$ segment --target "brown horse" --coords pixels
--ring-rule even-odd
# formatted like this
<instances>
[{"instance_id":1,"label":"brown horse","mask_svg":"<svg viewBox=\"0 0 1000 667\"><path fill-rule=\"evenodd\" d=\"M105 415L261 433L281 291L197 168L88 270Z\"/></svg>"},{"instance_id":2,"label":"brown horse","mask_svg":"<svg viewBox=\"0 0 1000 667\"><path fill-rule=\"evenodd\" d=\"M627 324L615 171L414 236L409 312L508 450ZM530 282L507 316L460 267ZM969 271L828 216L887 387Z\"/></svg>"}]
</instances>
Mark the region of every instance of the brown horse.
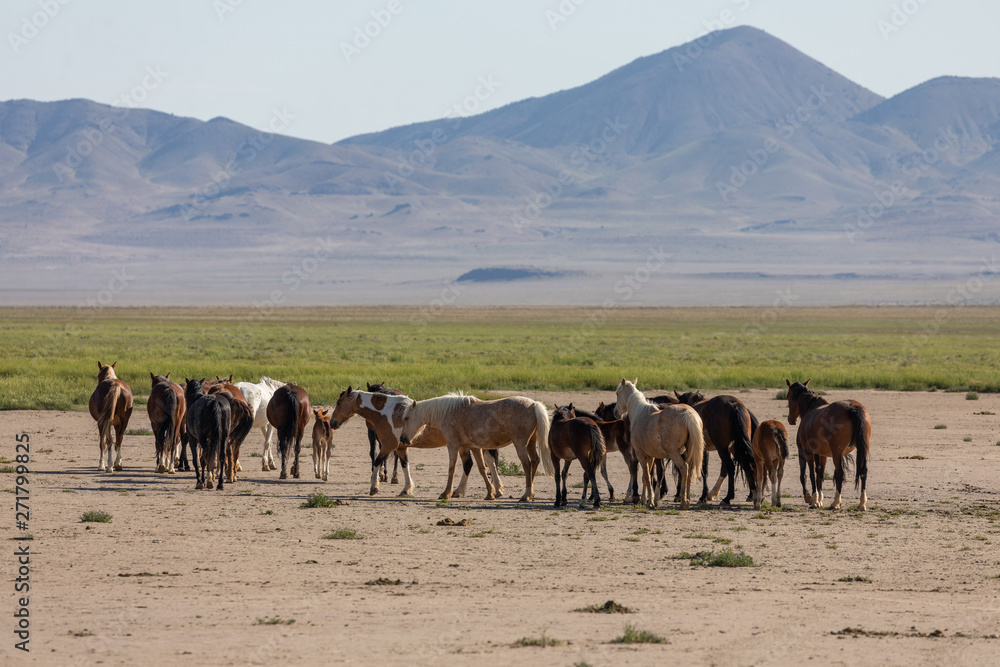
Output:
<instances>
[{"instance_id":1,"label":"brown horse","mask_svg":"<svg viewBox=\"0 0 1000 667\"><path fill-rule=\"evenodd\" d=\"M596 479L596 471L604 460L606 452L605 439L595 421L589 418L576 416L573 403L562 407L556 406L550 425L548 437L549 450L555 472L556 492L555 506L559 507L567 505L566 475L572 460L578 460L583 468L583 491L579 506L584 507L586 503L588 484L593 484L594 508L600 508L600 497ZM558 473L560 460L565 462L562 474Z\"/></svg>"},{"instance_id":2,"label":"brown horse","mask_svg":"<svg viewBox=\"0 0 1000 667\"><path fill-rule=\"evenodd\" d=\"M857 449L855 483L856 489L860 485L859 510L864 511L866 507L866 487L870 446L871 424L869 414L863 405L853 400L843 400L832 404L807 388L809 381L792 383L787 380L788 420L792 426L801 417L802 422L797 431L797 441L800 469L800 478L806 503L811 507L819 507L823 502L822 485L827 457L832 457L835 465L834 481L836 488L836 494L830 509L840 509L842 487L845 474L846 456ZM813 494L806 493L805 474L807 463Z\"/></svg>"},{"instance_id":3,"label":"brown horse","mask_svg":"<svg viewBox=\"0 0 1000 667\"><path fill-rule=\"evenodd\" d=\"M89 410L98 427L100 452L98 469L102 472L122 471L121 446L133 408L133 399L131 390L128 384L117 378L115 371L116 361L110 367L99 362L98 384L89 401ZM107 469L104 462L105 451L107 451ZM111 432L113 426L115 431L114 443ZM112 452L114 448L114 462L112 466Z\"/></svg>"},{"instance_id":4,"label":"brown horse","mask_svg":"<svg viewBox=\"0 0 1000 667\"><path fill-rule=\"evenodd\" d=\"M301 443L305 428L309 420L310 404L307 392L293 383L289 383L277 389L268 404L267 411L268 420L278 432L278 446L281 457L281 466L280 479L287 479L287 460L294 441L294 460L291 471L294 478L300 478L299 461Z\"/></svg>"},{"instance_id":5,"label":"brown horse","mask_svg":"<svg viewBox=\"0 0 1000 667\"><path fill-rule=\"evenodd\" d=\"M718 480L710 493L707 484L707 456L704 460L702 473L703 491L698 503L704 503L718 495L723 480L728 478L728 492L721 502L721 506L729 506L735 495L735 479L738 466L753 493L755 482L753 466L754 460L751 444L751 423L750 412L738 398L728 395L722 395L707 399L698 391L681 394L675 391L676 397L680 403L692 406L703 420L706 450L714 449L720 457L721 468Z\"/></svg>"},{"instance_id":6,"label":"brown horse","mask_svg":"<svg viewBox=\"0 0 1000 667\"><path fill-rule=\"evenodd\" d=\"M225 472L228 482L233 483L237 480L237 472L241 470L239 462L240 448L252 429L254 421L254 411L250 406L241 390L232 381L233 375L226 378L218 378L202 383L209 395L220 393L229 398L231 413L231 429L227 443L228 452Z\"/></svg>"},{"instance_id":7,"label":"brown horse","mask_svg":"<svg viewBox=\"0 0 1000 667\"><path fill-rule=\"evenodd\" d=\"M324 481L328 481L329 461L332 445L331 409L314 408L313 411L315 419L312 434L312 453L315 477Z\"/></svg>"},{"instance_id":8,"label":"brown horse","mask_svg":"<svg viewBox=\"0 0 1000 667\"><path fill-rule=\"evenodd\" d=\"M789 453L787 442L787 432L784 426L780 421L772 420L765 420L758 427L753 436L752 445L755 467L754 509L760 510L762 505L765 486L769 477L772 490L771 499L771 505L775 507L781 507L781 499L780 490L784 465Z\"/></svg>"},{"instance_id":9,"label":"brown horse","mask_svg":"<svg viewBox=\"0 0 1000 667\"><path fill-rule=\"evenodd\" d=\"M184 396L184 390L180 385L169 380L170 374L163 376L150 373L152 384L151 391L147 401L147 412L154 435L157 461L156 472L173 474L175 470L175 463L180 454L180 447L185 431L186 402Z\"/></svg>"}]
</instances>

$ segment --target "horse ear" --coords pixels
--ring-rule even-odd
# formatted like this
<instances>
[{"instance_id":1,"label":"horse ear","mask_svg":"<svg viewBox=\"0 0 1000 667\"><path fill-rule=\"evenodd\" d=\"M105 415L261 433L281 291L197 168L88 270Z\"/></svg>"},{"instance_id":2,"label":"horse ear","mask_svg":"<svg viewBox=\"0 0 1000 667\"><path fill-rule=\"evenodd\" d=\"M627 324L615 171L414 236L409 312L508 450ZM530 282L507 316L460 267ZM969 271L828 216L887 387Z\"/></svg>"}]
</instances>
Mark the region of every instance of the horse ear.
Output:
<instances>
[{"instance_id":1,"label":"horse ear","mask_svg":"<svg viewBox=\"0 0 1000 667\"><path fill-rule=\"evenodd\" d=\"M679 399L681 398L681 394L674 390L674 392L675 396Z\"/></svg>"},{"instance_id":2,"label":"horse ear","mask_svg":"<svg viewBox=\"0 0 1000 667\"><path fill-rule=\"evenodd\" d=\"M638 378L636 377L633 383L634 386L637 386L638 384Z\"/></svg>"},{"instance_id":3,"label":"horse ear","mask_svg":"<svg viewBox=\"0 0 1000 667\"><path fill-rule=\"evenodd\" d=\"M790 381L786 378L786 384L790 389L791 385Z\"/></svg>"},{"instance_id":4,"label":"horse ear","mask_svg":"<svg viewBox=\"0 0 1000 667\"><path fill-rule=\"evenodd\" d=\"M810 380L808 378L803 384L804 386L808 386Z\"/></svg>"},{"instance_id":5,"label":"horse ear","mask_svg":"<svg viewBox=\"0 0 1000 667\"><path fill-rule=\"evenodd\" d=\"M233 378L233 374L231 373L228 379L228 382L231 383L232 383Z\"/></svg>"},{"instance_id":6,"label":"horse ear","mask_svg":"<svg viewBox=\"0 0 1000 667\"><path fill-rule=\"evenodd\" d=\"M575 407L573 403L571 402L568 407L571 410L575 410Z\"/></svg>"},{"instance_id":7,"label":"horse ear","mask_svg":"<svg viewBox=\"0 0 1000 667\"><path fill-rule=\"evenodd\" d=\"M170 377L170 372L168 372L165 377L168 381Z\"/></svg>"},{"instance_id":8,"label":"horse ear","mask_svg":"<svg viewBox=\"0 0 1000 667\"><path fill-rule=\"evenodd\" d=\"M117 361L115 361L111 366L112 369L114 369L117 363Z\"/></svg>"},{"instance_id":9,"label":"horse ear","mask_svg":"<svg viewBox=\"0 0 1000 667\"><path fill-rule=\"evenodd\" d=\"M101 361L99 359L97 362L99 370L101 370L103 367L103 365Z\"/></svg>"},{"instance_id":10,"label":"horse ear","mask_svg":"<svg viewBox=\"0 0 1000 667\"><path fill-rule=\"evenodd\" d=\"M149 374L152 381L155 382L155 376L151 371Z\"/></svg>"}]
</instances>

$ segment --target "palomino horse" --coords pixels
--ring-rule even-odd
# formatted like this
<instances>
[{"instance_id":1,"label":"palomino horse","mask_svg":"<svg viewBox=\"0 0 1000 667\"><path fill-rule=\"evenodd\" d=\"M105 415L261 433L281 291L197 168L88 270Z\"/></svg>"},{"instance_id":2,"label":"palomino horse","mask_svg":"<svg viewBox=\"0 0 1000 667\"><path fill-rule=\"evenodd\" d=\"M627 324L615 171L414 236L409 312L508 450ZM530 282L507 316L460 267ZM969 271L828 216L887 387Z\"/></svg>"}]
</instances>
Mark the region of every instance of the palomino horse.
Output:
<instances>
[{"instance_id":1,"label":"palomino horse","mask_svg":"<svg viewBox=\"0 0 1000 667\"><path fill-rule=\"evenodd\" d=\"M596 471L604 459L606 454L605 439L595 421L587 417L577 417L573 403L563 407L555 406L555 411L550 426L548 437L549 450L555 472L556 492L555 506L559 507L567 505L566 474L572 461L577 459L583 468L583 490L579 507L586 505L588 484L593 484L594 508L599 508L601 503L596 478ZM561 475L559 471L559 461L566 461Z\"/></svg>"},{"instance_id":2,"label":"palomino horse","mask_svg":"<svg viewBox=\"0 0 1000 667\"><path fill-rule=\"evenodd\" d=\"M291 471L294 478L300 478L299 459L302 439L310 414L310 404L308 395L305 390L292 382L276 389L267 407L267 419L278 432L278 447L281 458L280 479L287 479L287 460L294 441L294 460Z\"/></svg>"},{"instance_id":3,"label":"palomino horse","mask_svg":"<svg viewBox=\"0 0 1000 667\"><path fill-rule=\"evenodd\" d=\"M98 469L102 472L122 471L121 446L133 408L133 399L131 390L128 384L117 378L115 371L116 361L110 367L99 362L98 384L89 401L89 410L98 427L100 452ZM112 443L112 426L116 432ZM105 451L107 451L107 467L105 468ZM112 453L114 449L114 462L112 466Z\"/></svg>"},{"instance_id":4,"label":"palomino horse","mask_svg":"<svg viewBox=\"0 0 1000 667\"><path fill-rule=\"evenodd\" d=\"M761 509L765 485L769 476L772 490L771 499L771 505L775 507L781 507L780 489L784 465L789 453L787 442L787 432L784 426L780 421L772 420L766 420L759 425L753 436L752 446L755 463L756 483L754 491L754 509Z\"/></svg>"},{"instance_id":5,"label":"palomino horse","mask_svg":"<svg viewBox=\"0 0 1000 667\"><path fill-rule=\"evenodd\" d=\"M191 459L195 469L196 481L196 489L212 488L217 474L218 478L217 490L223 490L224 484L227 449L227 442L231 429L231 400L221 393L207 395L203 385L204 380L185 379L185 399L188 406L186 418L186 438L189 444ZM199 461L202 468L199 472Z\"/></svg>"},{"instance_id":6,"label":"palomino horse","mask_svg":"<svg viewBox=\"0 0 1000 667\"><path fill-rule=\"evenodd\" d=\"M622 378L616 392L618 413L623 415L627 414L631 420L630 440L643 474L642 500L650 507L655 507L658 499L652 488L650 470L653 460L659 458L668 458L681 473L681 509L689 509L690 486L692 479L700 477L704 453L703 424L697 412L688 405L666 405L658 406L646 400L634 383Z\"/></svg>"},{"instance_id":7,"label":"palomino horse","mask_svg":"<svg viewBox=\"0 0 1000 667\"><path fill-rule=\"evenodd\" d=\"M836 488L836 494L830 509L840 509L842 486L845 474L845 457L857 448L855 483L856 489L860 483L859 510L865 511L867 498L866 494L867 468L870 451L871 422L867 411L859 402L852 400L839 401L831 404L808 388L808 381L791 383L787 379L788 421L793 426L801 416L802 422L797 431L797 443L799 455L800 477L805 501L811 507L819 507L823 502L822 485L827 457L832 457L835 465L834 481ZM805 474L807 463L813 494L806 493Z\"/></svg>"},{"instance_id":8,"label":"palomino horse","mask_svg":"<svg viewBox=\"0 0 1000 667\"><path fill-rule=\"evenodd\" d=\"M400 443L407 447L425 425L437 427L442 431L449 450L449 475L447 487L439 498L445 499L452 497L455 468L459 450L464 447L472 450L488 489L487 499L494 497L494 490L485 473L480 449L497 449L513 442L524 471L526 487L520 501L531 501L534 497L533 481L540 460L548 474L553 474L551 457L548 451L549 414L543 404L526 397L511 397L487 401L458 393L417 402L405 413ZM383 440L383 457L385 445Z\"/></svg>"},{"instance_id":9,"label":"palomino horse","mask_svg":"<svg viewBox=\"0 0 1000 667\"><path fill-rule=\"evenodd\" d=\"M151 391L147 401L147 411L154 436L157 460L156 472L174 474L175 464L181 453L181 444L185 430L186 403L183 389L180 385L169 380L169 373L165 376L150 374L152 384Z\"/></svg>"},{"instance_id":10,"label":"palomino horse","mask_svg":"<svg viewBox=\"0 0 1000 667\"><path fill-rule=\"evenodd\" d=\"M238 382L234 384L243 395L254 416L252 427L260 429L264 437L264 446L262 454L262 472L277 469L271 447L271 442L274 429L267 420L266 411L268 403L275 390L285 384L262 375L258 383Z\"/></svg>"},{"instance_id":11,"label":"palomino horse","mask_svg":"<svg viewBox=\"0 0 1000 667\"><path fill-rule=\"evenodd\" d=\"M312 433L312 453L315 477L324 481L328 481L329 462L332 446L331 410L314 408L313 412L315 418Z\"/></svg>"},{"instance_id":12,"label":"palomino horse","mask_svg":"<svg viewBox=\"0 0 1000 667\"><path fill-rule=\"evenodd\" d=\"M254 414L241 391L232 382L232 374L227 378L217 378L212 381L202 382L208 394L222 393L230 402L232 422L228 443L227 467L225 472L230 483L235 483L237 479L236 473L241 469L239 462L240 447L252 428L254 419Z\"/></svg>"},{"instance_id":13,"label":"palomino horse","mask_svg":"<svg viewBox=\"0 0 1000 667\"><path fill-rule=\"evenodd\" d=\"M707 456L703 463L703 491L698 503L703 503L718 496L723 480L728 478L728 490L720 505L729 506L735 495L736 464L753 492L755 487L753 466L754 460L751 444L751 422L749 410L738 398L728 395L722 395L707 399L698 391L681 394L674 391L679 402L694 407L703 421L706 450L713 449L718 453L722 464L718 480L709 494L707 483Z\"/></svg>"},{"instance_id":14,"label":"palomino horse","mask_svg":"<svg viewBox=\"0 0 1000 667\"><path fill-rule=\"evenodd\" d=\"M630 421L627 415L622 417L618 415L616 403L606 404L602 401L594 412L600 419L607 422L620 421L622 425L623 437L619 439L617 445L630 472L630 481L623 502L630 504L635 504L639 502L638 468L638 461L633 452L629 441ZM663 459L657 459L654 463L654 469L652 477L654 489L658 489L659 497L663 498L667 495L668 489ZM650 400L654 403L663 402L677 403L676 399L671 396L660 396ZM605 432L605 437L608 444L608 451L614 451L614 443L610 442Z\"/></svg>"}]
</instances>

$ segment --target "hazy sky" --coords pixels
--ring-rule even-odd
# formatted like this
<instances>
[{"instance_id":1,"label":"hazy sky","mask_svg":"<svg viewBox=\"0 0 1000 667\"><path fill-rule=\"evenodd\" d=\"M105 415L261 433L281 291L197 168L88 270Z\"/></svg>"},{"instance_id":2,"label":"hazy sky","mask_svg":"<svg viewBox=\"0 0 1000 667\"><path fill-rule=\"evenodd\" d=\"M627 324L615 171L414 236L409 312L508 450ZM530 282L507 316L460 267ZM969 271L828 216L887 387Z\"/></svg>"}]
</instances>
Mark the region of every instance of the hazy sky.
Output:
<instances>
[{"instance_id":1,"label":"hazy sky","mask_svg":"<svg viewBox=\"0 0 1000 667\"><path fill-rule=\"evenodd\" d=\"M638 58L696 39L710 28L747 24L759 27L879 94L889 96L939 75L1000 77L1000 51L995 33L1000 22L1000 3L981 0L612 0L269 0L175 0L159 2L128 0L4 0L0 5L0 100L29 98L47 101L81 97L108 104L128 95L141 106L202 119L223 116L263 129L278 108L293 117L284 133L325 142L408 123L438 118L466 98L479 111L582 84ZM374 37L355 38L366 30Z\"/></svg>"}]
</instances>

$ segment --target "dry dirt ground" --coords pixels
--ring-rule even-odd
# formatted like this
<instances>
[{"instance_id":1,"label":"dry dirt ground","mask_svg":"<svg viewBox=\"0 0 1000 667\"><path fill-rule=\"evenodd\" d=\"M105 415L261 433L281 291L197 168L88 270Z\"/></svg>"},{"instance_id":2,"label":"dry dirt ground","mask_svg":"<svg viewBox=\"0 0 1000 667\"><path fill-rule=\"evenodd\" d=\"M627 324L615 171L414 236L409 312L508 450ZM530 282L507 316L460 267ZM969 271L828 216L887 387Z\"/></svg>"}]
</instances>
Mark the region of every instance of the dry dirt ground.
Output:
<instances>
[{"instance_id":1,"label":"dry dirt ground","mask_svg":"<svg viewBox=\"0 0 1000 667\"><path fill-rule=\"evenodd\" d=\"M14 494L8 495L3 526L3 664L257 664L474 665L535 664L551 665L714 664L995 664L1000 646L1000 395L967 400L964 394L831 391L828 399L853 397L867 405L874 421L869 483L870 512L804 510L794 452L786 471L784 512L756 513L739 485L735 508L680 511L670 502L651 512L608 502L600 511L553 510L554 481L540 479L534 504L517 503L524 478L507 477L505 499L483 502L483 482L473 478L468 499L437 503L447 475L445 450L413 452L416 497L398 499L399 486L383 485L381 495L368 496L367 444L359 417L336 432L330 481L314 480L308 453L301 480L279 481L277 472L260 472L261 433L251 433L242 455L242 480L222 491L195 491L192 474L156 475L152 436L127 436L123 473L97 473L96 429L87 413L7 412L0 415L0 453L13 460L16 433L30 434L30 654L14 650L15 556ZM696 567L678 553L740 547L753 557L754 568ZM773 389L738 394L761 419L786 417ZM670 643L631 645L613 643L628 624L665 638ZM533 394L534 398L592 406L609 393ZM330 509L300 509L300 505L315 490L344 502ZM635 610L630 614L599 614L574 611L611 600ZM620 498L627 472L619 454L610 454L609 469ZM544 635L563 644L546 648L514 646L520 640ZM110 523L82 523L82 513L100 509L114 516ZM362 539L324 539L336 529L353 529ZM149 428L143 406L138 406L131 427ZM1 473L0 488L12 493L16 475ZM845 494L845 507L858 502L852 483ZM468 526L438 526L445 519L473 521ZM712 453L710 479L718 473L718 459Z\"/></svg>"}]
</instances>

